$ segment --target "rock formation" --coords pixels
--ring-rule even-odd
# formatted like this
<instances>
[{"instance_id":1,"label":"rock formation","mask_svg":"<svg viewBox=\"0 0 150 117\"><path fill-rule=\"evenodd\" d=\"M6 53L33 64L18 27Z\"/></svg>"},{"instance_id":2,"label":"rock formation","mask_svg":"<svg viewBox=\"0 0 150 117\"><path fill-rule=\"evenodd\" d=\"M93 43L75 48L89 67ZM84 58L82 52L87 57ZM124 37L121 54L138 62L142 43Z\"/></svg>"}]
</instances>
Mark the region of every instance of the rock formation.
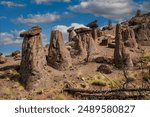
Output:
<instances>
[{"instance_id":1,"label":"rock formation","mask_svg":"<svg viewBox=\"0 0 150 117\"><path fill-rule=\"evenodd\" d=\"M96 44L93 38L91 33L92 31L91 29L85 28L79 28L74 31L77 33L77 34L75 38L74 37L75 45L74 49L77 50L77 55L81 57L82 58L86 58L86 59L90 57L94 54L96 53L97 49L97 48Z\"/></svg>"},{"instance_id":2,"label":"rock formation","mask_svg":"<svg viewBox=\"0 0 150 117\"><path fill-rule=\"evenodd\" d=\"M134 66L133 65L133 64L129 53L127 53L124 45L121 32L122 32L121 29L121 28L120 24L117 24L116 29L116 34L115 41L116 43L114 53L114 62L116 67L118 68L122 68L127 66L128 67Z\"/></svg>"},{"instance_id":3,"label":"rock formation","mask_svg":"<svg viewBox=\"0 0 150 117\"><path fill-rule=\"evenodd\" d=\"M76 34L74 31L74 28L76 27L72 27L68 29L67 32L69 33L68 38L69 38L69 42L72 41Z\"/></svg>"},{"instance_id":4,"label":"rock formation","mask_svg":"<svg viewBox=\"0 0 150 117\"><path fill-rule=\"evenodd\" d=\"M87 51L88 55L90 56L96 53L97 51L97 46L93 38L92 39L92 35L88 34L86 35L87 39L87 46L88 44Z\"/></svg>"},{"instance_id":5,"label":"rock formation","mask_svg":"<svg viewBox=\"0 0 150 117\"><path fill-rule=\"evenodd\" d=\"M80 56L82 58L86 58L87 56L87 47L88 49L87 40L87 34L91 33L91 29L80 27L82 28L75 29L75 31L77 34L75 38L74 37L75 45L73 48L76 50L77 50L77 51L76 55Z\"/></svg>"},{"instance_id":6,"label":"rock formation","mask_svg":"<svg viewBox=\"0 0 150 117\"><path fill-rule=\"evenodd\" d=\"M4 57L2 53L0 53L0 64L4 64L7 60L6 61L5 55Z\"/></svg>"},{"instance_id":7,"label":"rock formation","mask_svg":"<svg viewBox=\"0 0 150 117\"><path fill-rule=\"evenodd\" d=\"M76 43L76 47L75 47L77 51L78 49L77 55L78 55L84 58L87 56L86 45L85 41L84 43L84 37L82 40L81 35L77 35L76 40L77 38Z\"/></svg>"},{"instance_id":8,"label":"rock formation","mask_svg":"<svg viewBox=\"0 0 150 117\"><path fill-rule=\"evenodd\" d=\"M21 66L20 70L21 78L21 82L25 85L26 89L31 90L35 90L40 88L47 87L48 83L48 75L45 69L46 61L46 59L42 45L41 34L40 34L42 29L40 27L36 26L34 27L31 28L31 29L20 34L21 37L25 37L24 38L22 46L22 53Z\"/></svg>"},{"instance_id":9,"label":"rock formation","mask_svg":"<svg viewBox=\"0 0 150 117\"><path fill-rule=\"evenodd\" d=\"M139 44L145 46L146 46L150 45L150 13L144 14L142 15L138 13L137 15L130 20L129 21L129 26L133 26L132 27L134 31L136 40L138 43Z\"/></svg>"},{"instance_id":10,"label":"rock formation","mask_svg":"<svg viewBox=\"0 0 150 117\"><path fill-rule=\"evenodd\" d=\"M98 33L97 29L98 25L97 24L97 20L94 21L89 23L90 24L86 25L92 29L92 36L95 41L97 41L98 35L97 31Z\"/></svg>"},{"instance_id":11,"label":"rock formation","mask_svg":"<svg viewBox=\"0 0 150 117\"><path fill-rule=\"evenodd\" d=\"M56 30L52 31L51 34L50 45L49 47L47 61L48 61L48 65L52 66L53 68L61 70L65 70L69 68L71 66L72 66L71 58L70 54L65 45L63 39L62 33L60 31Z\"/></svg>"},{"instance_id":12,"label":"rock formation","mask_svg":"<svg viewBox=\"0 0 150 117\"><path fill-rule=\"evenodd\" d=\"M138 46L137 41L136 43L135 35L133 29L128 26L124 29L123 28L122 35L123 41L125 46L133 48L137 48Z\"/></svg>"}]
</instances>

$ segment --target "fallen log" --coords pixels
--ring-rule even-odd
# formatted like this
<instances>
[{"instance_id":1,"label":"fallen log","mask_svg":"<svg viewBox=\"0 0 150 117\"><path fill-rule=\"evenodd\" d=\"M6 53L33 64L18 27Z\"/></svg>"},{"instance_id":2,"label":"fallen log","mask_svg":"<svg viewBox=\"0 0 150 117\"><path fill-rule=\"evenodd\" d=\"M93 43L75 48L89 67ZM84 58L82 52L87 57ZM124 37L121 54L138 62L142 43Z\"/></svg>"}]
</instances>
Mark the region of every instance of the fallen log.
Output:
<instances>
[{"instance_id":1,"label":"fallen log","mask_svg":"<svg viewBox=\"0 0 150 117\"><path fill-rule=\"evenodd\" d=\"M105 99L106 100L115 99L113 100L117 99L121 100L130 99L143 99L146 97L143 95L124 95L120 94L122 95L116 94L102 95L92 94L80 93L76 93L77 98L79 95L80 99L89 100L104 100Z\"/></svg>"},{"instance_id":2,"label":"fallen log","mask_svg":"<svg viewBox=\"0 0 150 117\"><path fill-rule=\"evenodd\" d=\"M84 89L70 88L65 88L64 91L71 93L78 93L76 92L85 93L93 94L100 93L111 93L124 92L137 92L135 91L139 92L143 91L141 92L145 91L143 92L149 92L150 90L150 88L138 88L126 89L122 88L124 89L118 89L104 90L94 90Z\"/></svg>"}]
</instances>

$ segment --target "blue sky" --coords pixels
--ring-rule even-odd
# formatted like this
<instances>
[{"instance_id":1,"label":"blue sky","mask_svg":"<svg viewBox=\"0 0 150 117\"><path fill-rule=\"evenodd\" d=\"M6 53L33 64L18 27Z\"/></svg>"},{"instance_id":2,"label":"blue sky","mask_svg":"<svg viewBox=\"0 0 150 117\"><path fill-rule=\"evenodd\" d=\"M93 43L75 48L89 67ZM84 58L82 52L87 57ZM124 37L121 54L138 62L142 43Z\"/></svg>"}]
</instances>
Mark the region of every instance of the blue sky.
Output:
<instances>
[{"instance_id":1,"label":"blue sky","mask_svg":"<svg viewBox=\"0 0 150 117\"><path fill-rule=\"evenodd\" d=\"M6 54L16 50L20 50L22 42L22 38L19 37L19 33L28 29L35 25L38 25L42 27L42 34L43 44L49 43L50 35L51 30L56 29L57 29L63 32L64 40L67 40L67 34L66 30L71 26L80 27L85 25L91 21L97 19L98 23L101 27L107 25L107 23L108 19L112 19L113 23L117 23L128 19L135 14L135 13L137 9L141 9L142 13L150 12L150 0L0 0L0 52L2 52Z\"/></svg>"}]
</instances>

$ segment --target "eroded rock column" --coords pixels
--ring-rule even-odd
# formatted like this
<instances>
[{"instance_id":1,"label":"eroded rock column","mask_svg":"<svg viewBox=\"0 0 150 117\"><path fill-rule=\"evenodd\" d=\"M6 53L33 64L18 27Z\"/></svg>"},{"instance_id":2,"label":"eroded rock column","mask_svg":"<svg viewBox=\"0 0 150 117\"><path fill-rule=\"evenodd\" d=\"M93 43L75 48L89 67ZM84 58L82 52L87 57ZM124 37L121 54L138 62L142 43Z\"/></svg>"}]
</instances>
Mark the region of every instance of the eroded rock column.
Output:
<instances>
[{"instance_id":1,"label":"eroded rock column","mask_svg":"<svg viewBox=\"0 0 150 117\"><path fill-rule=\"evenodd\" d=\"M21 37L25 37L24 38L22 46L22 52L21 67L20 71L21 75L21 82L25 85L26 89L31 90L35 90L41 88L46 87L48 83L47 78L48 80L48 75L45 69L46 62L46 58L44 54L43 46L42 45L41 34L40 34L42 29L40 27L36 26L37 27L32 27L31 29L20 34Z\"/></svg>"},{"instance_id":2,"label":"eroded rock column","mask_svg":"<svg viewBox=\"0 0 150 117\"><path fill-rule=\"evenodd\" d=\"M122 36L121 31L122 33L120 24L117 24L116 29L116 34L115 41L116 43L114 53L114 62L116 67L118 68L129 67L133 67L133 63L129 53L127 52L123 42Z\"/></svg>"},{"instance_id":3,"label":"eroded rock column","mask_svg":"<svg viewBox=\"0 0 150 117\"><path fill-rule=\"evenodd\" d=\"M64 45L63 37L61 32L57 30L55 30L51 32L50 47L49 45L48 55L47 62L48 60L48 65L49 65L56 69L61 70L65 70L69 68L71 66L72 66L71 58L70 53L66 48L65 43Z\"/></svg>"},{"instance_id":4,"label":"eroded rock column","mask_svg":"<svg viewBox=\"0 0 150 117\"><path fill-rule=\"evenodd\" d=\"M69 42L71 42L76 35L75 31L74 33L74 28L76 27L72 27L67 30L67 31L69 34L68 39L69 37Z\"/></svg>"}]
</instances>

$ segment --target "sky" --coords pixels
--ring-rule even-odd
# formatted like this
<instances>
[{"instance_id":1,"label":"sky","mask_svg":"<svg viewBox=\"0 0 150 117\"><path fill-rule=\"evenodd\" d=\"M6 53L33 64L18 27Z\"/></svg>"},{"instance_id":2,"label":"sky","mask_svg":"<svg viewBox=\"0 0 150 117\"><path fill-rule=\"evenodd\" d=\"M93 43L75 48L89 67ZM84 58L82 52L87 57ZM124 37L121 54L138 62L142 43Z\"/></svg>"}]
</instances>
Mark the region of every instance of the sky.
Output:
<instances>
[{"instance_id":1,"label":"sky","mask_svg":"<svg viewBox=\"0 0 150 117\"><path fill-rule=\"evenodd\" d=\"M64 39L64 41L67 41L67 32L66 30L70 27L75 26L76 28L85 26L85 25L94 20L98 20L99 27L101 27L106 26L109 19L111 19L113 23L114 24L118 23L122 21L127 20L134 16L137 10L138 9L139 9L144 13L150 12L150 0L0 0L0 52L4 53L5 54L9 54L14 51L17 50L21 50L21 47L23 39L24 38L20 38L19 34L24 31L29 29L33 26L39 25L42 29L42 37L43 45L48 44L50 41L50 35L51 31L56 29L62 31Z\"/></svg>"}]
</instances>

